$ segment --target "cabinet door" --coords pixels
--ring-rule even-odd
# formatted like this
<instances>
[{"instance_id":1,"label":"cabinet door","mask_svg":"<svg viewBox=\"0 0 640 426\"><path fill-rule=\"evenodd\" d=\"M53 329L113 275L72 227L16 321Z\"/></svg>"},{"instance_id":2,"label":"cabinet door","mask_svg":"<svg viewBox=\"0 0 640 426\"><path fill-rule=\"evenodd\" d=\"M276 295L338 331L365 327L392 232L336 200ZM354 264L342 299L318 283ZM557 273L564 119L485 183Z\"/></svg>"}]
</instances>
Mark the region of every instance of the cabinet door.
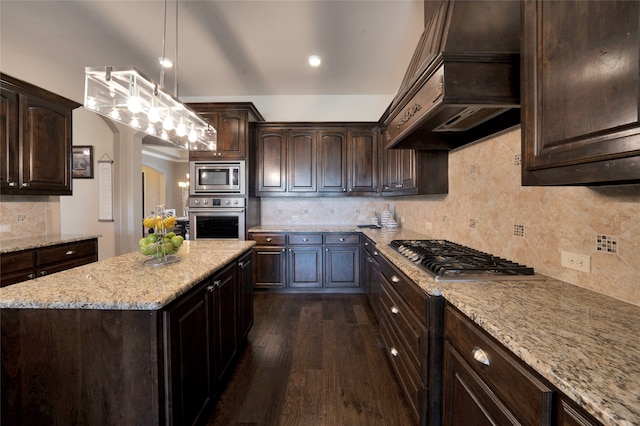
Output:
<instances>
[{"instance_id":1,"label":"cabinet door","mask_svg":"<svg viewBox=\"0 0 640 426\"><path fill-rule=\"evenodd\" d=\"M325 246L325 287L332 288L348 288L359 287L359 247L356 245L349 245L345 246Z\"/></svg>"},{"instance_id":2,"label":"cabinet door","mask_svg":"<svg viewBox=\"0 0 640 426\"><path fill-rule=\"evenodd\" d=\"M71 194L70 166L71 162L71 110L48 101L30 95L25 97L21 106L25 123L23 128L22 179L21 187L31 191L41 190L53 194Z\"/></svg>"},{"instance_id":3,"label":"cabinet door","mask_svg":"<svg viewBox=\"0 0 640 426\"><path fill-rule=\"evenodd\" d=\"M347 188L347 151L346 132L340 131L323 130L318 132L318 171L319 177L318 192L346 192Z\"/></svg>"},{"instance_id":4,"label":"cabinet door","mask_svg":"<svg viewBox=\"0 0 640 426\"><path fill-rule=\"evenodd\" d=\"M448 343L445 343L444 351L443 406L443 426L479 426L512 425L518 424L510 413L497 399L493 397L491 392L482 381Z\"/></svg>"},{"instance_id":5,"label":"cabinet door","mask_svg":"<svg viewBox=\"0 0 640 426\"><path fill-rule=\"evenodd\" d=\"M213 299L210 284L206 283L179 300L178 304L172 306L164 312L165 331L168 344L166 351L167 370L169 374L168 385L171 390L170 397L169 424L192 424L203 419L203 415L208 412L213 402L214 390L214 369L212 353L213 343L211 339L212 334L211 325Z\"/></svg>"},{"instance_id":6,"label":"cabinet door","mask_svg":"<svg viewBox=\"0 0 640 426\"><path fill-rule=\"evenodd\" d=\"M258 156L257 160L258 192L261 193L286 192L286 151L287 147L286 140L286 131L281 129L261 129L258 133L257 148Z\"/></svg>"},{"instance_id":7,"label":"cabinet door","mask_svg":"<svg viewBox=\"0 0 640 426\"><path fill-rule=\"evenodd\" d=\"M240 258L237 264L238 268L238 315L237 324L238 338L237 336L238 343L246 339L248 333L253 324L253 296L252 273L252 253L250 252Z\"/></svg>"},{"instance_id":8,"label":"cabinet door","mask_svg":"<svg viewBox=\"0 0 640 426\"><path fill-rule=\"evenodd\" d=\"M300 247L290 247L288 253L289 279L289 286L293 288L315 288L322 287L322 246L315 246L309 247L302 246Z\"/></svg>"},{"instance_id":9,"label":"cabinet door","mask_svg":"<svg viewBox=\"0 0 640 426\"><path fill-rule=\"evenodd\" d=\"M570 1L552 2L527 0L524 5L522 91L523 185L550 185L629 182L640 182L640 77L640 1Z\"/></svg>"},{"instance_id":10,"label":"cabinet door","mask_svg":"<svg viewBox=\"0 0 640 426\"><path fill-rule=\"evenodd\" d=\"M2 86L0 89L0 152L1 157L0 170L0 189L4 191L6 188L17 188L19 183L19 157L18 108L18 93Z\"/></svg>"},{"instance_id":11,"label":"cabinet door","mask_svg":"<svg viewBox=\"0 0 640 426\"><path fill-rule=\"evenodd\" d=\"M353 193L356 192L377 192L378 182L378 146L376 134L372 131L362 129L353 129L348 131L348 191Z\"/></svg>"},{"instance_id":12,"label":"cabinet door","mask_svg":"<svg viewBox=\"0 0 640 426\"><path fill-rule=\"evenodd\" d=\"M317 188L316 177L316 142L315 131L306 131L290 130L288 134L288 149L287 153L288 159L288 192L316 192Z\"/></svg>"},{"instance_id":13,"label":"cabinet door","mask_svg":"<svg viewBox=\"0 0 640 426\"><path fill-rule=\"evenodd\" d=\"M253 252L254 268L254 288L280 288L285 287L286 281L286 261L287 257L285 247L281 246L254 246Z\"/></svg>"},{"instance_id":14,"label":"cabinet door","mask_svg":"<svg viewBox=\"0 0 640 426\"><path fill-rule=\"evenodd\" d=\"M224 270L217 274L211 279L214 287L214 308L213 312L214 318L215 352L215 366L217 383L221 384L225 382L231 372L237 348L236 297L236 283L235 264L230 264Z\"/></svg>"},{"instance_id":15,"label":"cabinet door","mask_svg":"<svg viewBox=\"0 0 640 426\"><path fill-rule=\"evenodd\" d=\"M246 111L231 109L222 109L219 111L212 111L210 112L200 111L199 115L214 126L217 131L217 146L215 151L211 151L193 150L189 152L190 159L246 159L247 140L248 112Z\"/></svg>"}]
</instances>

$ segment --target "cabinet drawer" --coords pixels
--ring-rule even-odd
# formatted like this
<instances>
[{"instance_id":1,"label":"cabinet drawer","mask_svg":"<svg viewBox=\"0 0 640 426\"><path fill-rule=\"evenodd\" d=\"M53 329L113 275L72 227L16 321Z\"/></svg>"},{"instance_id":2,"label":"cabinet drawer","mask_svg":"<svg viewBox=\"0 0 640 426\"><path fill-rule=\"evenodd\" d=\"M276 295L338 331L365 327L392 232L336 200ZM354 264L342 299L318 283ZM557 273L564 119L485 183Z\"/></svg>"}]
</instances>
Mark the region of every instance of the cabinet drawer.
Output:
<instances>
[{"instance_id":1,"label":"cabinet drawer","mask_svg":"<svg viewBox=\"0 0 640 426\"><path fill-rule=\"evenodd\" d=\"M380 303L381 313L386 319L391 328L395 331L401 341L408 356L417 372L419 372L422 381L428 383L428 364L427 360L428 346L428 333L425 325L421 324L406 304L402 301L397 293L391 288L384 278L381 286Z\"/></svg>"},{"instance_id":2,"label":"cabinet drawer","mask_svg":"<svg viewBox=\"0 0 640 426\"><path fill-rule=\"evenodd\" d=\"M293 233L288 235L288 240L289 244L296 245L315 245L322 244L322 234L303 234Z\"/></svg>"},{"instance_id":3,"label":"cabinet drawer","mask_svg":"<svg viewBox=\"0 0 640 426\"><path fill-rule=\"evenodd\" d=\"M386 353L398 380L399 384L406 396L416 423L419 424L419 420L426 404L425 397L426 393L424 383L420 380L420 376L413 366L408 356L407 352L395 333L391 328L383 316L380 320L380 331Z\"/></svg>"},{"instance_id":4,"label":"cabinet drawer","mask_svg":"<svg viewBox=\"0 0 640 426\"><path fill-rule=\"evenodd\" d=\"M387 280L404 301L414 313L418 319L428 327L431 327L429 311L429 296L425 293L407 277L390 264L388 260L380 256L380 272Z\"/></svg>"},{"instance_id":5,"label":"cabinet drawer","mask_svg":"<svg viewBox=\"0 0 640 426\"><path fill-rule=\"evenodd\" d=\"M457 349L461 356L473 370L499 398L506 405L518 416L520 421L525 424L546 424L551 420L546 418L551 412L552 397L553 391L529 371L511 354L494 341L459 312L448 305L445 311L445 338ZM482 363L482 354L486 355L486 361Z\"/></svg>"},{"instance_id":6,"label":"cabinet drawer","mask_svg":"<svg viewBox=\"0 0 640 426\"><path fill-rule=\"evenodd\" d=\"M347 234L339 233L328 233L324 235L325 244L359 244L359 234L355 234L351 233Z\"/></svg>"},{"instance_id":7,"label":"cabinet drawer","mask_svg":"<svg viewBox=\"0 0 640 426\"><path fill-rule=\"evenodd\" d=\"M251 238L256 241L257 245L286 245L286 234L257 234L253 233L255 234L251 234Z\"/></svg>"},{"instance_id":8,"label":"cabinet drawer","mask_svg":"<svg viewBox=\"0 0 640 426\"><path fill-rule=\"evenodd\" d=\"M0 270L3 275L27 269L33 269L35 265L34 262L34 250L28 250L26 251L22 251L3 254L0 258Z\"/></svg>"},{"instance_id":9,"label":"cabinet drawer","mask_svg":"<svg viewBox=\"0 0 640 426\"><path fill-rule=\"evenodd\" d=\"M69 262L73 260L89 256L96 256L97 261L97 240L90 240L82 242L63 244L37 250L36 255L36 265L40 266L54 263Z\"/></svg>"}]
</instances>

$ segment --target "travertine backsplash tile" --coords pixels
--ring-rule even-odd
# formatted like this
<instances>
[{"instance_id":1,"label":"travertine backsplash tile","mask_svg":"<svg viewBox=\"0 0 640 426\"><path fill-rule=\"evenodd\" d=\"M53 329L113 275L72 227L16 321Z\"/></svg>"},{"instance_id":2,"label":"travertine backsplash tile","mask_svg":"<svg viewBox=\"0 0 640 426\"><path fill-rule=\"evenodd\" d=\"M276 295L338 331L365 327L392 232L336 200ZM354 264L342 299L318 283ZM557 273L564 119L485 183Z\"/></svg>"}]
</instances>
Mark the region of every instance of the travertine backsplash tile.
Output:
<instances>
[{"instance_id":1,"label":"travertine backsplash tile","mask_svg":"<svg viewBox=\"0 0 640 426\"><path fill-rule=\"evenodd\" d=\"M49 197L3 196L0 203L0 224L2 224L2 228L0 228L0 238L4 239L45 235L46 234L60 233L60 216L59 197Z\"/></svg>"},{"instance_id":2,"label":"travertine backsplash tile","mask_svg":"<svg viewBox=\"0 0 640 426\"><path fill-rule=\"evenodd\" d=\"M465 147L451 153L449 160L449 195L388 198L318 198L304 199L262 198L262 224L280 224L293 223L290 218L297 215L299 223L344 225L360 223L356 209L369 217L372 211L380 212L388 203L400 225L431 237L447 239L523 263L535 268L539 272L640 306L640 185L601 187L522 187L520 166L517 156L521 154L519 129ZM579 272L560 266L560 251L567 251L591 256L591 273ZM596 238L598 234L616 236L618 240L618 254L604 253L596 250ZM522 236L514 235L514 225L520 225L524 231Z\"/></svg>"}]
</instances>

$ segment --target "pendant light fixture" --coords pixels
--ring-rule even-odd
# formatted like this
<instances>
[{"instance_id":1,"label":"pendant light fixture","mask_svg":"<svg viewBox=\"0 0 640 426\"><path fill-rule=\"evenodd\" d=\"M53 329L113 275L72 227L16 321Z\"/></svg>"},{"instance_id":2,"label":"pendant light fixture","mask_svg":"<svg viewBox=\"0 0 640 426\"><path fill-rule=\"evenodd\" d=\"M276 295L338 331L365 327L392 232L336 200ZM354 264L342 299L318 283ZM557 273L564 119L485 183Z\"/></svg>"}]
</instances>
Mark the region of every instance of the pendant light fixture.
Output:
<instances>
[{"instance_id":1,"label":"pendant light fixture","mask_svg":"<svg viewBox=\"0 0 640 426\"><path fill-rule=\"evenodd\" d=\"M163 88L165 63L161 63L160 83L154 82L134 67L116 67L106 66L85 68L85 86L84 107L126 125L163 139L181 148L195 150L215 150L217 137L215 128L182 103L177 96L177 80L178 4L176 0L176 49L174 94L170 94ZM163 47L162 58L165 58L166 14L167 0L165 0L164 13Z\"/></svg>"}]
</instances>

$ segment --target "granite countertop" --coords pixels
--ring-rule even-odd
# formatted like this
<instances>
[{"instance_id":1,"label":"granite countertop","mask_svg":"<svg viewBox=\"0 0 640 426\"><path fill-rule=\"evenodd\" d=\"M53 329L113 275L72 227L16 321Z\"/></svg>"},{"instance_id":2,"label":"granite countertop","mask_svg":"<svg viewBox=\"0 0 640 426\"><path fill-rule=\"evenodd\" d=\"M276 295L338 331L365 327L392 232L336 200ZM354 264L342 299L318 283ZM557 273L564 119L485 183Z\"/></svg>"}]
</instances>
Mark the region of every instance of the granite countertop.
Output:
<instances>
[{"instance_id":1,"label":"granite countertop","mask_svg":"<svg viewBox=\"0 0 640 426\"><path fill-rule=\"evenodd\" d=\"M179 262L161 266L143 265L147 258L138 252L134 252L67 270L32 280L0 288L0 308L71 309L159 310L166 305L201 281L242 255L254 245L253 241L210 241L185 241L177 254Z\"/></svg>"},{"instance_id":2,"label":"granite countertop","mask_svg":"<svg viewBox=\"0 0 640 426\"><path fill-rule=\"evenodd\" d=\"M394 230L322 225L272 226L253 227L249 232L362 232L376 243L376 249L428 294L444 298L580 406L605 425L640 425L640 345L637 340L640 335L640 307L542 275L541 280L473 282L437 282L420 268L389 247L388 243L395 239L430 239L426 235L400 228Z\"/></svg>"},{"instance_id":3,"label":"granite countertop","mask_svg":"<svg viewBox=\"0 0 640 426\"><path fill-rule=\"evenodd\" d=\"M41 236L6 239L0 239L0 254L14 252L23 250L39 248L61 244L80 241L102 237L99 235L67 234L49 234Z\"/></svg>"}]
</instances>

